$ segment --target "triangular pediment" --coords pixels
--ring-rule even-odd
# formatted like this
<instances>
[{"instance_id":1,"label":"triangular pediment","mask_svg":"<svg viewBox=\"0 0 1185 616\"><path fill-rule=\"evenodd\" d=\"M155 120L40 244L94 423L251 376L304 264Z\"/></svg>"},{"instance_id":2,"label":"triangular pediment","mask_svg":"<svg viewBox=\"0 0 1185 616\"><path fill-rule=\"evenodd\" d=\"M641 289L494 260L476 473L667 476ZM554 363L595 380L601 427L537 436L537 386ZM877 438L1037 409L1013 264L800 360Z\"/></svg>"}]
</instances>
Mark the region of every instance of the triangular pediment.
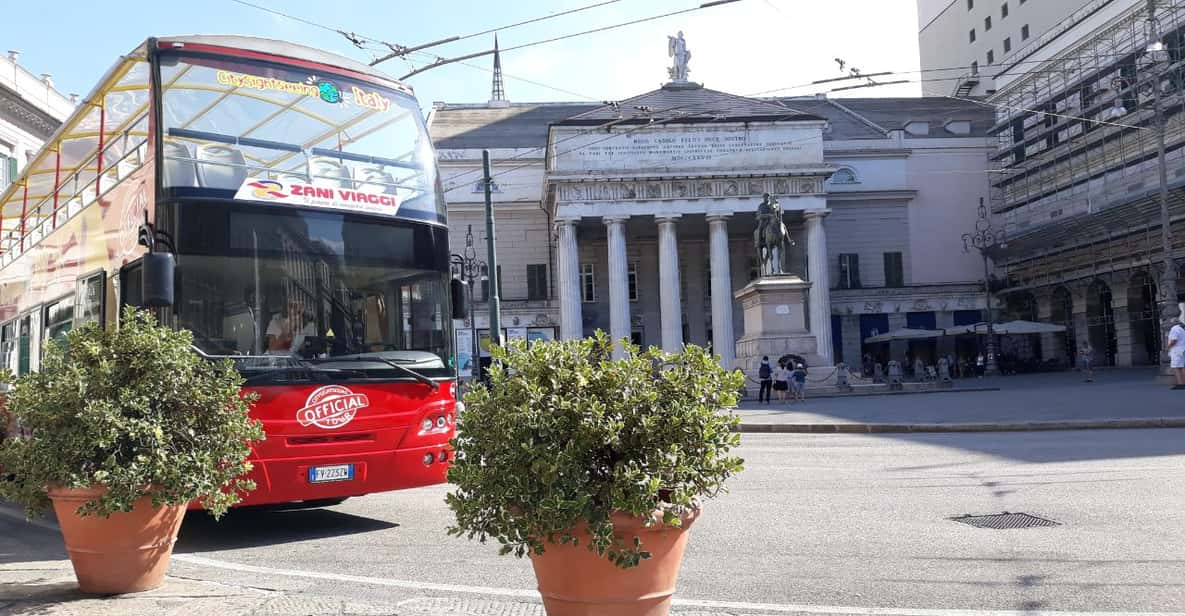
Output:
<instances>
[{"instance_id":1,"label":"triangular pediment","mask_svg":"<svg viewBox=\"0 0 1185 616\"><path fill-rule=\"evenodd\" d=\"M762 100L740 96L706 88L699 84L689 83L669 83L655 90L615 103L611 103L561 121L556 125L571 125L594 124L617 120L632 121L648 121L652 119L677 122L683 119L696 122L711 121L766 120L820 120L824 118L803 112L775 101Z\"/></svg>"}]
</instances>

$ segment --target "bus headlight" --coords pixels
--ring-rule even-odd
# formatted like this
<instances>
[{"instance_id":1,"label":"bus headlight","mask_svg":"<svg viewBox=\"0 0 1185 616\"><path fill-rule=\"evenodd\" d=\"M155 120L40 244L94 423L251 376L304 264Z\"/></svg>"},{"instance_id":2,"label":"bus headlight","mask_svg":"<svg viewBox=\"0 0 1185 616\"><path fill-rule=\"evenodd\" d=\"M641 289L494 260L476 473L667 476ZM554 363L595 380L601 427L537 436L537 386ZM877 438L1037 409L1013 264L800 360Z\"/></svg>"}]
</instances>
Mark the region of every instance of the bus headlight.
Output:
<instances>
[{"instance_id":1,"label":"bus headlight","mask_svg":"<svg viewBox=\"0 0 1185 616\"><path fill-rule=\"evenodd\" d=\"M435 423L436 428L441 429L445 428L447 424L445 417L441 416L437 416Z\"/></svg>"},{"instance_id":2,"label":"bus headlight","mask_svg":"<svg viewBox=\"0 0 1185 616\"><path fill-rule=\"evenodd\" d=\"M421 432L427 432L432 430L434 425L431 418L424 418L422 421Z\"/></svg>"}]
</instances>

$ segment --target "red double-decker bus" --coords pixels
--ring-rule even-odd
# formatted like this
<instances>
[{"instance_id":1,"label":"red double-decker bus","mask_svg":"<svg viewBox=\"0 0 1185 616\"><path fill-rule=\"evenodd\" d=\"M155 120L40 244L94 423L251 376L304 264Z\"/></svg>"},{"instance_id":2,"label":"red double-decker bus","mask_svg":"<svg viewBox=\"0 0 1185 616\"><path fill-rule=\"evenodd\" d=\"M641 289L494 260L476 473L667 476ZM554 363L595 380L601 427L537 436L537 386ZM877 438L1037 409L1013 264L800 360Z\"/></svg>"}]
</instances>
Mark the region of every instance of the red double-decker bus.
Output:
<instances>
[{"instance_id":1,"label":"red double-decker bus","mask_svg":"<svg viewBox=\"0 0 1185 616\"><path fill-rule=\"evenodd\" d=\"M450 278L445 211L433 150L412 90L355 60L281 41L235 36L153 37L121 59L0 197L0 365L20 374L36 369L45 343L90 320L115 326L122 305L153 306L164 324L193 331L196 352L212 358L231 358L258 399L252 412L264 425L268 439L253 447L255 490L243 504L295 502L329 504L353 496L445 482L455 409L452 321L456 291Z\"/></svg>"}]
</instances>

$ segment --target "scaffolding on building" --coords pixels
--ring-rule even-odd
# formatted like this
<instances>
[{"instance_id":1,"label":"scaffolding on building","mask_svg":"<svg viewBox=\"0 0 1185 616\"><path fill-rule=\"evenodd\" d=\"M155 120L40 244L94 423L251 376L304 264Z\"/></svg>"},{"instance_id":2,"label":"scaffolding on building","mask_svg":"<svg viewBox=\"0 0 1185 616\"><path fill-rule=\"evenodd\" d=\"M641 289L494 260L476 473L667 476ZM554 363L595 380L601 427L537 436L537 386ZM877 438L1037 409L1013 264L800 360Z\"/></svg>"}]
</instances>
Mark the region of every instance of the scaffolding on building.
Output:
<instances>
[{"instance_id":1,"label":"scaffolding on building","mask_svg":"<svg viewBox=\"0 0 1185 616\"><path fill-rule=\"evenodd\" d=\"M1004 63L1015 78L988 101L997 108L995 168L991 172L992 210L1012 238L1013 249L997 256L1008 286L1037 286L1076 277L1149 266L1161 258L1157 234L1149 231L1159 228L1157 193L1159 187L1157 149L1156 80L1160 79L1159 105L1166 119L1166 157L1170 170L1169 184L1185 184L1185 114L1181 114L1185 81L1185 0L1160 0L1155 16L1167 56L1155 67L1145 52L1150 42L1147 13L1141 2L1101 31L1040 64L1024 60L1041 50L1028 46ZM1185 249L1185 223L1174 222L1174 249ZM1185 195L1177 189L1171 197L1175 207L1185 212ZM1082 10L1085 16L1098 9L1093 3Z\"/></svg>"}]
</instances>

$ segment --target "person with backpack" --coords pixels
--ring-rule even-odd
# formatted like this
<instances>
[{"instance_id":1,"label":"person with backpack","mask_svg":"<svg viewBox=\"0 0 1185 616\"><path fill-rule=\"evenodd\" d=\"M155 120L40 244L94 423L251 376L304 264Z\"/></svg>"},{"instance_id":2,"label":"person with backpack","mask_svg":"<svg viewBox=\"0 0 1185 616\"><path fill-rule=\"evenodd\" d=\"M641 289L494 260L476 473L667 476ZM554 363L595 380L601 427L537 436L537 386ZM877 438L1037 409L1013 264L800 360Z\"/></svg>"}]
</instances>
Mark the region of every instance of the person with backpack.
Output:
<instances>
[{"instance_id":1,"label":"person with backpack","mask_svg":"<svg viewBox=\"0 0 1185 616\"><path fill-rule=\"evenodd\" d=\"M770 364L768 356L763 356L760 364L758 373L760 386L759 391L759 403L771 403L772 379L772 368Z\"/></svg>"},{"instance_id":2,"label":"person with backpack","mask_svg":"<svg viewBox=\"0 0 1185 616\"><path fill-rule=\"evenodd\" d=\"M792 395L792 399L805 402L806 371L802 363L798 363L795 368L790 374L790 379Z\"/></svg>"}]
</instances>

